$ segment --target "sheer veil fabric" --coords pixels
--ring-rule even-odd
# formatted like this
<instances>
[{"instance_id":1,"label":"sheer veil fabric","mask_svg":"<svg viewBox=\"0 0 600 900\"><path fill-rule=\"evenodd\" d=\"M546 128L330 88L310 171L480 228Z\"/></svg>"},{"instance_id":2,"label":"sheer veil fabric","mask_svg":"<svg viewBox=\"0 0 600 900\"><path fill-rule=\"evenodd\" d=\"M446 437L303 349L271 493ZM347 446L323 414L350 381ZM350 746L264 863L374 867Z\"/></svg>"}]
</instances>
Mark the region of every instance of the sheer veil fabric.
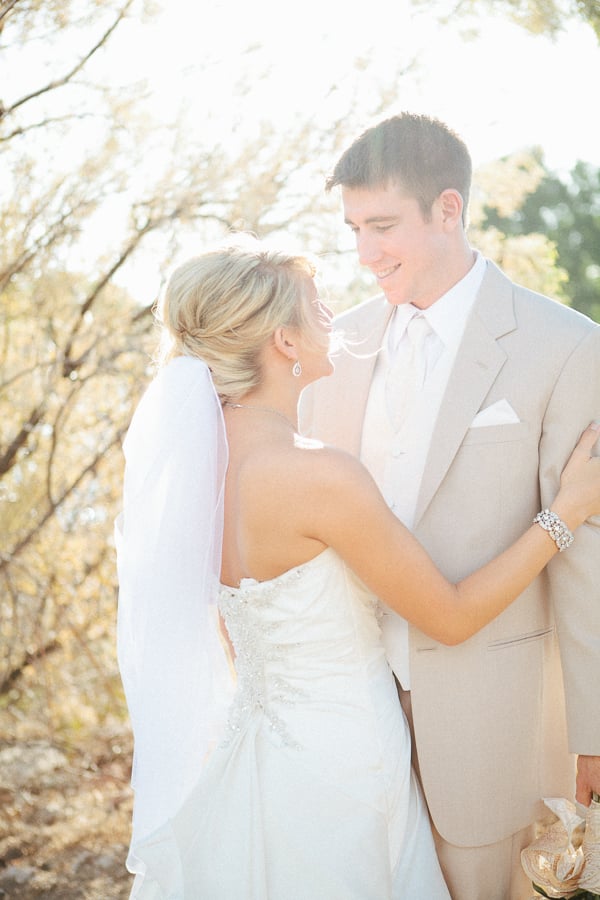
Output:
<instances>
[{"instance_id":1,"label":"sheer veil fabric","mask_svg":"<svg viewBox=\"0 0 600 900\"><path fill-rule=\"evenodd\" d=\"M119 595L117 635L119 664L134 735L133 789L135 794L132 839L127 865L138 876L133 894L160 874L147 872L135 849L160 831L163 836L156 866L166 866L171 872L179 866L176 849L163 841L170 821L198 781L204 761L223 728L234 684L219 632L217 608L223 526L223 493L228 451L221 406L206 365L197 358L176 357L159 372L140 401L124 443L125 465L123 508L115 527Z\"/></svg>"}]
</instances>

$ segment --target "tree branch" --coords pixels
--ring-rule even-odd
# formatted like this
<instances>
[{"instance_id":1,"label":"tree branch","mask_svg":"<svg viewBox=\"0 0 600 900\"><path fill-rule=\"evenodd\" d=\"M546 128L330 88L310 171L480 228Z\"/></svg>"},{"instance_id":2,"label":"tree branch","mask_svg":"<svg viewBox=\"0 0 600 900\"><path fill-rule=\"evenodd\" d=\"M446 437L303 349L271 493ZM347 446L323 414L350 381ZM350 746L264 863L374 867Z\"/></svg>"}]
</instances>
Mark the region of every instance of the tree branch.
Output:
<instances>
[{"instance_id":1,"label":"tree branch","mask_svg":"<svg viewBox=\"0 0 600 900\"><path fill-rule=\"evenodd\" d=\"M18 381L22 378L29 376L41 369L51 369L55 363L55 359L47 362L38 362L28 367L17 372L6 380L0 383L0 395L9 387Z\"/></svg>"},{"instance_id":2,"label":"tree branch","mask_svg":"<svg viewBox=\"0 0 600 900\"><path fill-rule=\"evenodd\" d=\"M93 113L74 113L69 115L54 117L49 117L38 122L18 127L11 132L5 135L0 135L0 143L7 142L18 136L26 134L35 129L41 128L46 126L63 122L93 117Z\"/></svg>"},{"instance_id":3,"label":"tree branch","mask_svg":"<svg viewBox=\"0 0 600 900\"><path fill-rule=\"evenodd\" d=\"M0 683L0 696L6 694L17 680L21 677L25 668L29 665L44 657L49 653L53 652L61 648L61 645L56 638L47 644L34 650L25 653L20 663L7 673Z\"/></svg>"},{"instance_id":4,"label":"tree branch","mask_svg":"<svg viewBox=\"0 0 600 900\"><path fill-rule=\"evenodd\" d=\"M0 477L5 474L14 464L17 453L27 442L32 431L39 422L43 415L46 409L46 401L44 400L31 410L30 414L18 433L10 444L0 458Z\"/></svg>"},{"instance_id":5,"label":"tree branch","mask_svg":"<svg viewBox=\"0 0 600 900\"><path fill-rule=\"evenodd\" d=\"M45 525L48 520L52 518L60 506L81 483L88 474L94 470L110 450L116 445L121 443L127 429L127 427L118 430L111 440L97 453L91 461L79 474L70 485L65 488L54 504L50 505L31 531L23 537L11 551L4 553L0 559L0 572L7 568L12 562L29 544Z\"/></svg>"},{"instance_id":6,"label":"tree branch","mask_svg":"<svg viewBox=\"0 0 600 900\"><path fill-rule=\"evenodd\" d=\"M73 343L78 333L85 315L89 311L101 292L111 280L115 274L125 263L138 246L146 234L156 230L166 223L175 220L181 216L184 211L184 203L177 203L171 211L159 214L154 218L148 217L144 224L139 226L133 236L112 265L93 287L83 303L81 304L78 317L71 330L64 347L63 375L67 377L80 365L83 359L73 361L70 357ZM210 215L205 217L215 219L218 217Z\"/></svg>"},{"instance_id":7,"label":"tree branch","mask_svg":"<svg viewBox=\"0 0 600 900\"><path fill-rule=\"evenodd\" d=\"M44 233L34 240L30 246L23 249L19 256L10 263L5 269L0 271L0 293L4 290L16 273L24 270L32 259L42 252L47 250L60 239L75 232L79 226L79 222L75 214L98 201L92 197L85 197L73 205L66 205L70 198L68 193L63 199L61 214L45 228ZM42 199L22 226L22 239L26 239L38 221L42 214L56 198L59 189L64 183L64 181L55 187L53 193Z\"/></svg>"},{"instance_id":8,"label":"tree branch","mask_svg":"<svg viewBox=\"0 0 600 900\"><path fill-rule=\"evenodd\" d=\"M20 0L3 0L2 4L0 8L0 23L8 14L17 4ZM2 25L0 29L1 30Z\"/></svg>"},{"instance_id":9,"label":"tree branch","mask_svg":"<svg viewBox=\"0 0 600 900\"><path fill-rule=\"evenodd\" d=\"M36 90L16 101L11 105L5 108L0 108L0 120L16 110L30 100L37 98L50 91L63 86L70 82L73 78L85 65L89 60L107 41L111 35L125 16L129 8L132 4L134 0L127 0L117 15L114 21L97 42L79 62L69 71L65 75L50 82L45 86Z\"/></svg>"}]
</instances>

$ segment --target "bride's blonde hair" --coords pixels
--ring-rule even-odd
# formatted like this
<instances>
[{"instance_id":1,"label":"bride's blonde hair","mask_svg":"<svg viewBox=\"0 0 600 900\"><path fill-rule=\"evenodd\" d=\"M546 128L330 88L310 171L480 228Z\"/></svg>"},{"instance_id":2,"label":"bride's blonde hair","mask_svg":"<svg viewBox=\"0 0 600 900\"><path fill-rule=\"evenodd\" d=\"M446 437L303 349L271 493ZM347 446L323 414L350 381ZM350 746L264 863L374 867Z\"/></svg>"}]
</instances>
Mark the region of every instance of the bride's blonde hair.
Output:
<instances>
[{"instance_id":1,"label":"bride's blonde hair","mask_svg":"<svg viewBox=\"0 0 600 900\"><path fill-rule=\"evenodd\" d=\"M305 256L271 248L248 235L238 235L225 243L185 262L173 272L157 309L157 317L164 329L159 362L164 364L178 355L200 357L210 368L215 388L223 401L235 401L260 383L260 352L279 326L296 327L309 336L312 327L309 310L308 286L316 273L316 266Z\"/></svg>"}]
</instances>

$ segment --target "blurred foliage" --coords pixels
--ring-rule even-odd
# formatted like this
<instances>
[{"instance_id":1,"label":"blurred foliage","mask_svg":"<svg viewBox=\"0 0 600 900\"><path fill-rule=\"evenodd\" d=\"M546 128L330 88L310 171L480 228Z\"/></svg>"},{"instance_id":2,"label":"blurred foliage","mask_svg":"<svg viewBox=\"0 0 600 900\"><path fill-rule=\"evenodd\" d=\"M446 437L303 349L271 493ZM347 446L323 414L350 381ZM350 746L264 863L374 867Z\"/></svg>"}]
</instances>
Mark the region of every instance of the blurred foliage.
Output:
<instances>
[{"instance_id":1,"label":"blurred foliage","mask_svg":"<svg viewBox=\"0 0 600 900\"><path fill-rule=\"evenodd\" d=\"M568 279L567 272L562 268L555 245L544 231L536 228L526 229L518 234L502 228L501 222L509 220L538 188L544 177L545 171L536 152L520 151L506 158L482 167L475 172L472 199L470 205L470 240L485 255L492 259L517 282L566 303L570 302L564 289Z\"/></svg>"},{"instance_id":2,"label":"blurred foliage","mask_svg":"<svg viewBox=\"0 0 600 900\"><path fill-rule=\"evenodd\" d=\"M591 26L600 42L600 6L597 0L458 0L456 12L464 14L468 12L481 14L490 12L510 18L516 23L534 34L546 34L554 38L567 23L578 19Z\"/></svg>"},{"instance_id":3,"label":"blurred foliage","mask_svg":"<svg viewBox=\"0 0 600 900\"><path fill-rule=\"evenodd\" d=\"M556 263L566 275L561 291L571 299L569 304L600 323L600 167L579 161L564 180L542 168L542 176L534 189L526 194L515 208L508 210L488 205L483 212L482 224L485 231L502 231L512 241L524 236L543 235L554 245ZM541 154L537 152L538 167L542 167Z\"/></svg>"},{"instance_id":4,"label":"blurred foliage","mask_svg":"<svg viewBox=\"0 0 600 900\"><path fill-rule=\"evenodd\" d=\"M130 263L166 270L180 251L181 233L201 244L232 230L244 229L320 251L332 226L334 199L325 195L317 160L336 158L349 133L358 128L358 113L341 115L324 134L317 132L309 118L281 134L267 121L257 121L246 141L221 143L192 136L176 116L166 125L150 120L144 105L145 84L109 85L94 65L129 16L139 21L152 11L147 0L65 0L43 3L32 0L0 0L0 62L22 75L2 84L0 111L0 525L0 734L20 741L49 733L64 741L79 740L98 729L121 728L126 713L115 658L116 577L112 530L119 507L123 460L120 446L134 407L150 377L155 340L151 310L161 284L145 300L135 299L121 286ZM243 107L247 86L241 66L238 95L232 98L232 110ZM376 115L387 98L384 92L372 114ZM333 267L341 254L331 253Z\"/></svg>"}]
</instances>

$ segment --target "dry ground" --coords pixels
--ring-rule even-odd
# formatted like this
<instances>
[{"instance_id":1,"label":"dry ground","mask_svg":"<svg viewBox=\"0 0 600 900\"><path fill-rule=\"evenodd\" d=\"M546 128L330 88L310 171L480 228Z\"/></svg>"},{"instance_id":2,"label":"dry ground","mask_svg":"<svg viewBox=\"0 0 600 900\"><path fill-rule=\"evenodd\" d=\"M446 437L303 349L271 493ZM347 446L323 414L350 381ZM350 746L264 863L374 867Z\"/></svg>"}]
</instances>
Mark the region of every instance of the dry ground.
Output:
<instances>
[{"instance_id":1,"label":"dry ground","mask_svg":"<svg viewBox=\"0 0 600 900\"><path fill-rule=\"evenodd\" d=\"M127 900L132 881L124 866L128 841L132 799L129 784L130 747L126 739L117 744L113 739L94 744L93 748L73 750L48 741L38 741L21 744L0 742L0 898L30 900Z\"/></svg>"}]
</instances>

